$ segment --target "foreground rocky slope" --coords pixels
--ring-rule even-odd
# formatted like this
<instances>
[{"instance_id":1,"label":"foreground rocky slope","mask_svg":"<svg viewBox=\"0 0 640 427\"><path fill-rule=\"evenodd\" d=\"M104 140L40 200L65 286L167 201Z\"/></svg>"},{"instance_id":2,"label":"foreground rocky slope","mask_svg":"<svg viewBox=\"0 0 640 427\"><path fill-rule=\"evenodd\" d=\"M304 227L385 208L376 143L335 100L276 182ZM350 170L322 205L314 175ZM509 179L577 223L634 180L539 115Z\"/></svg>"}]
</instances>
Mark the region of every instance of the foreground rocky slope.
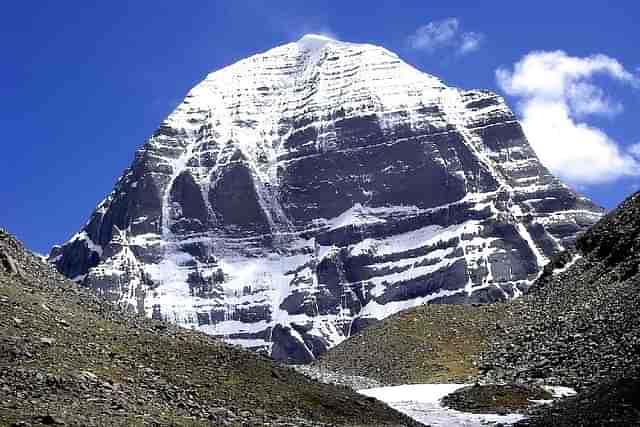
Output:
<instances>
[{"instance_id":1,"label":"foreground rocky slope","mask_svg":"<svg viewBox=\"0 0 640 427\"><path fill-rule=\"evenodd\" d=\"M493 341L489 351L482 358L483 367L491 378L513 380L541 379L547 382L574 385L580 388L594 385L617 378L640 367L640 275L638 269L640 258L640 193L636 193L577 240L577 252L560 257L548 267L523 301L517 315L508 330Z\"/></svg>"},{"instance_id":2,"label":"foreground rocky slope","mask_svg":"<svg viewBox=\"0 0 640 427\"><path fill-rule=\"evenodd\" d=\"M513 302L488 306L425 306L403 312L369 328L325 354L317 364L323 367L370 377L386 383L469 381L539 383L573 386L582 393L553 409L565 417L562 425L635 425L640 422L640 405L629 395L618 401L601 397L603 384L630 388L637 387L640 362L640 274L638 270L640 259L640 193L636 193L577 239L577 249L556 256L526 295ZM553 423L553 416L545 414L540 423ZM606 403L611 406L599 409L597 405ZM611 413L611 423L602 417ZM381 351L372 351L378 344ZM539 421L527 421L532 425Z\"/></svg>"},{"instance_id":3,"label":"foreground rocky slope","mask_svg":"<svg viewBox=\"0 0 640 427\"><path fill-rule=\"evenodd\" d=\"M375 400L358 395L349 389L317 383L287 368L274 366L269 359L228 345L206 335L162 322L124 313L115 306L64 278L34 256L26 252L18 241L0 230L0 381L0 426L54 424L90 426L170 425L174 426L225 425L319 426L326 425L417 425Z\"/></svg>"},{"instance_id":4,"label":"foreground rocky slope","mask_svg":"<svg viewBox=\"0 0 640 427\"><path fill-rule=\"evenodd\" d=\"M277 359L306 363L374 320L426 302L485 302L508 299L525 291L549 257L574 242L576 233L598 220L602 210L558 181L539 162L514 115L498 95L482 90L465 91L448 87L436 77L418 71L382 47L336 41L309 34L298 41L255 55L207 76L137 152L133 162L104 201L100 203L85 226L63 246L52 249L50 259L63 274L145 314L209 333L248 347L267 351Z\"/></svg>"}]
</instances>

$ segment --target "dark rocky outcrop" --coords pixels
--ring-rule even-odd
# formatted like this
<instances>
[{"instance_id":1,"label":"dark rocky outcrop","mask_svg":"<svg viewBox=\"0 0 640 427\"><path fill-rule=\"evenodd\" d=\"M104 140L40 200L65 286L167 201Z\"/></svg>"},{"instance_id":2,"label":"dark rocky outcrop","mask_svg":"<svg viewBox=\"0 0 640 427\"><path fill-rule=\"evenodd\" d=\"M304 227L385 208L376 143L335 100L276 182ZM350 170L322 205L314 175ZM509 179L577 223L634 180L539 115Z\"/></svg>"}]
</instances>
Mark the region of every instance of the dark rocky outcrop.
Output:
<instances>
[{"instance_id":1,"label":"dark rocky outcrop","mask_svg":"<svg viewBox=\"0 0 640 427\"><path fill-rule=\"evenodd\" d=\"M269 231L269 224L265 213L260 204L251 171L243 161L238 161L231 165L213 179L209 192L209 202L214 213L223 226L243 228L259 233L265 233Z\"/></svg>"}]
</instances>

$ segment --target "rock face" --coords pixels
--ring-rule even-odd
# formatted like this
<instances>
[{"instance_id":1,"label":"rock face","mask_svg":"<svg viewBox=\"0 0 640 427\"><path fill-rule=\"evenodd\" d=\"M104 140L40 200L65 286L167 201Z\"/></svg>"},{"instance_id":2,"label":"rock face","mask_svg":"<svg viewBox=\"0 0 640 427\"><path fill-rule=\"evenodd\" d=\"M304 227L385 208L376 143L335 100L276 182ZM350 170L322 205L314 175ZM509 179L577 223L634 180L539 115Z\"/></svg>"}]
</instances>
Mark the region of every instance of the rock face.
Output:
<instances>
[{"instance_id":1,"label":"rock face","mask_svg":"<svg viewBox=\"0 0 640 427\"><path fill-rule=\"evenodd\" d=\"M601 218L602 210L557 180L542 166L528 143L514 115L499 96L487 91L464 91L446 86L437 78L418 71L382 47L341 42L310 34L297 41L256 55L208 75L137 152L133 162L79 233L51 252L50 259L62 273L148 315L198 329L291 362L307 362L370 322L409 307L427 303L490 302L512 298L527 289L549 257L574 242L577 233Z\"/></svg>"}]
</instances>

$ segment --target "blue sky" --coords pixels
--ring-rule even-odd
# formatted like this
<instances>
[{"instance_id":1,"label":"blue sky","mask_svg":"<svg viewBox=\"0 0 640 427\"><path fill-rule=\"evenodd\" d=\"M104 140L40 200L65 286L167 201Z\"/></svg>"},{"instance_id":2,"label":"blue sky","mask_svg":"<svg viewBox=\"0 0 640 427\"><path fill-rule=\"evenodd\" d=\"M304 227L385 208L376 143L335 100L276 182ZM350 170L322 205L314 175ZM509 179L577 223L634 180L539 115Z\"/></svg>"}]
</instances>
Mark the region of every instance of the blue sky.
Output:
<instances>
[{"instance_id":1,"label":"blue sky","mask_svg":"<svg viewBox=\"0 0 640 427\"><path fill-rule=\"evenodd\" d=\"M640 186L640 170L635 156L640 154L640 126L636 117L640 106L640 58L638 54L640 3L619 1L617 6L603 6L603 2L490 2L478 8L476 2L267 1L120 1L98 2L76 1L41 1L7 2L0 18L0 46L3 56L0 71L0 124L3 130L0 164L0 225L10 230L34 250L45 253L52 245L66 240L78 230L132 159L135 151L182 98L207 73L255 53L296 39L308 32L327 33L345 41L374 43L396 52L408 62L456 87L491 89L503 94L540 141L560 135L584 137L585 144L561 139L539 146L558 173L600 204L610 209ZM558 131L550 135L543 122L556 122Z\"/></svg>"}]
</instances>

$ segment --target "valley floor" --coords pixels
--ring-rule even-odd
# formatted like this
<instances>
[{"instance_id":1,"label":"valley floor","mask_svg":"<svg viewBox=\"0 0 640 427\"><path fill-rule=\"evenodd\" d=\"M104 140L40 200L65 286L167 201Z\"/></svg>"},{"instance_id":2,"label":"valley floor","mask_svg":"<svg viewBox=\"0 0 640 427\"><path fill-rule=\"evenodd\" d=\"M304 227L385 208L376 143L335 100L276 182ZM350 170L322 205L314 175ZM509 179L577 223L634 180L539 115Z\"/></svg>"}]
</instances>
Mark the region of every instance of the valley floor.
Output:
<instances>
[{"instance_id":1,"label":"valley floor","mask_svg":"<svg viewBox=\"0 0 640 427\"><path fill-rule=\"evenodd\" d=\"M472 386L472 384L411 384L391 386L385 386L380 382L361 376L354 376L337 373L321 367L305 365L296 365L294 369L312 378L323 382L341 385L353 388L363 395L375 398L387 404L417 421L433 427L481 427L489 425L510 425L528 418L523 414L524 410L510 413L502 409L498 409L493 413L475 413L462 411L447 407L443 404L442 399L454 392ZM553 400L573 395L575 391L569 388L557 387L548 387L549 392L553 395ZM530 406L550 404L552 400L531 401Z\"/></svg>"},{"instance_id":2,"label":"valley floor","mask_svg":"<svg viewBox=\"0 0 640 427\"><path fill-rule=\"evenodd\" d=\"M442 406L441 399L459 389L468 386L468 384L414 384L359 390L360 393L380 400L388 404L392 407L410 416L415 420L434 427L479 427L499 423L505 425L510 425L525 418L520 414L478 414L459 411Z\"/></svg>"}]
</instances>

